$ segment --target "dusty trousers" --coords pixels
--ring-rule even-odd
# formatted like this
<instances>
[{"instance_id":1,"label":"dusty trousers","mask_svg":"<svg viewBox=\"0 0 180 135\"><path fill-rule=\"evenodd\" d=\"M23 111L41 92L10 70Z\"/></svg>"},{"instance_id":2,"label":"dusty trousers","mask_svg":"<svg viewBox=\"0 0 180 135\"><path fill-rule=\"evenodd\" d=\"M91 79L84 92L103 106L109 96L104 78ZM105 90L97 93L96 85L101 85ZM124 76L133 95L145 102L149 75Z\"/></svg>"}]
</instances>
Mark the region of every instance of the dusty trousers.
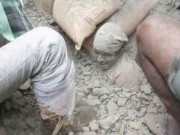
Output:
<instances>
[{"instance_id":1,"label":"dusty trousers","mask_svg":"<svg viewBox=\"0 0 180 135\"><path fill-rule=\"evenodd\" d=\"M49 28L44 27L40 27L34 29L19 37L13 41L4 46L0 48L0 103L6 99L11 93L18 89L20 85L30 78L32 83L33 90L38 104L41 106L47 107L49 111L55 112L56 114L63 115L71 115L74 108L75 97L74 76L75 70L73 62L69 60L67 53L65 41L60 34Z\"/></svg>"}]
</instances>

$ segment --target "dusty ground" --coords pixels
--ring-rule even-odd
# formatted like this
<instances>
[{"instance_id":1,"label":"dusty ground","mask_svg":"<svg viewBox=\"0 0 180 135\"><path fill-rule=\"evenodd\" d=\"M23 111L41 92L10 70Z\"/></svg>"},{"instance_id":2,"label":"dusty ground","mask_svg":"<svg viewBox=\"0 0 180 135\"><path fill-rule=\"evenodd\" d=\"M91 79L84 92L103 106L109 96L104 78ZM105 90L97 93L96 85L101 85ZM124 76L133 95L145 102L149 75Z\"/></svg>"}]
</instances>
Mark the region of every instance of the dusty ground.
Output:
<instances>
[{"instance_id":1,"label":"dusty ground","mask_svg":"<svg viewBox=\"0 0 180 135\"><path fill-rule=\"evenodd\" d=\"M147 122L144 117L148 113L154 113L160 115L165 113L165 109L159 99L152 91L152 90L144 76L143 84L133 91L125 88L120 88L114 84L111 83L101 70L97 67L97 63L94 62L84 50L83 50L75 56L72 50L71 56L74 60L76 67L76 78L75 82L78 93L91 105L92 105L97 112L97 118L88 125L83 128L83 132L75 133L78 135L153 135L146 124ZM36 105L35 100L33 96L33 92L29 89L27 90L21 90L15 93L12 98L6 101L0 105L0 135L51 135L52 129L53 128L48 122L44 122L40 119L38 108ZM48 15L43 12L37 11L34 5L33 0L29 0L28 7L26 7L26 11L34 27L43 26L49 26L53 21L52 17ZM180 13L178 9L174 10L178 4L177 0L173 6L173 0L161 0L157 6L152 13L170 14L178 20L180 20ZM136 49L134 46L134 38L132 35L130 42L126 45L124 49L124 53L127 53L134 60L136 53ZM73 44L71 40L64 34L62 30L57 27L55 29L61 33L65 37L68 48L72 48ZM70 135L76 134L72 132L68 134Z\"/></svg>"}]
</instances>

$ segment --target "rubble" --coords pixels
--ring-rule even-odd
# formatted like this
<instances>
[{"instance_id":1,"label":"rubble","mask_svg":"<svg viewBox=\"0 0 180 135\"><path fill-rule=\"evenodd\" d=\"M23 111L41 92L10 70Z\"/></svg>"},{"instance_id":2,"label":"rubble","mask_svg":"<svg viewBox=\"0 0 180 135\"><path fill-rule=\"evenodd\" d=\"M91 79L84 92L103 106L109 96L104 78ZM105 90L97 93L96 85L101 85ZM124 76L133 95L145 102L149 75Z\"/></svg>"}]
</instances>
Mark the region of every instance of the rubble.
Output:
<instances>
[{"instance_id":1,"label":"rubble","mask_svg":"<svg viewBox=\"0 0 180 135\"><path fill-rule=\"evenodd\" d=\"M97 113L97 118L93 121L83 127L82 131L77 133L73 132L67 133L70 135L153 135L150 130L145 124L141 124L141 122L148 112L149 113L162 114L164 106L157 96L153 92L145 77L143 82L139 88L132 89L128 89L121 87L119 87L114 84L105 76L103 71L99 67L98 69L97 63L93 61L85 50L81 50L78 54L74 55L73 59L76 67L76 74L75 81L77 93L83 96L83 99L93 106ZM52 134L52 129L55 127L47 121L42 121L42 120L39 114L39 110L33 95L33 92L29 90L23 88L23 90L18 91L14 94L12 94L11 99L4 102L0 105L0 134L5 135L48 135ZM43 12L37 11L34 5L34 0L28 0L28 8L26 5L26 11L34 27L41 26L49 26L53 21L52 16L47 15ZM132 49L132 44L128 43L123 50L130 58L135 59L136 55L135 49ZM152 12L162 12L166 13L168 6L164 6L165 0L161 0L161 4ZM57 29L65 38L67 46L74 46L70 39L65 35L61 29ZM180 18L177 14L177 12L174 12L173 16L176 16L180 21ZM72 55L76 52L72 50Z\"/></svg>"}]
</instances>

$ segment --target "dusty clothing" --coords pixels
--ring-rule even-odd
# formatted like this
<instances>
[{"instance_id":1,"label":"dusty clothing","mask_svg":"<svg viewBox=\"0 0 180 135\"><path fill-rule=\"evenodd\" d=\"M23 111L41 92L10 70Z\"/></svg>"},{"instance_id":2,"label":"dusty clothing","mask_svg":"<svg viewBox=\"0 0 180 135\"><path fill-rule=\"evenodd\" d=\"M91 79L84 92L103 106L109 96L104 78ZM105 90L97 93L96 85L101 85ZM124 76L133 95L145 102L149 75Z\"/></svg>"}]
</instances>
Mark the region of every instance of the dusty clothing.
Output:
<instances>
[{"instance_id":1,"label":"dusty clothing","mask_svg":"<svg viewBox=\"0 0 180 135\"><path fill-rule=\"evenodd\" d=\"M98 50L104 52L109 53L113 53L119 51L122 46L124 43L124 42L128 41L127 37L120 27L118 25L111 23L107 23L103 25L97 32L94 40L93 47Z\"/></svg>"},{"instance_id":2,"label":"dusty clothing","mask_svg":"<svg viewBox=\"0 0 180 135\"><path fill-rule=\"evenodd\" d=\"M73 62L69 60L67 54L66 47L65 43L63 39L58 33L54 31L49 28L44 27L40 27L33 30L19 37L15 40L4 46L0 48L0 103L4 100L23 83L29 78L31 78L32 84L36 99L39 105L42 106L48 107L49 111L54 112L61 115L69 115L73 112L75 96L74 81L74 74L75 70Z\"/></svg>"},{"instance_id":3,"label":"dusty clothing","mask_svg":"<svg viewBox=\"0 0 180 135\"><path fill-rule=\"evenodd\" d=\"M11 41L23 34L32 29L32 25L31 24L26 16L26 15L23 9L23 4L21 0L0 0L0 34L1 34L7 39Z\"/></svg>"},{"instance_id":4,"label":"dusty clothing","mask_svg":"<svg viewBox=\"0 0 180 135\"><path fill-rule=\"evenodd\" d=\"M175 58L170 65L169 70L169 74L167 78L166 79L171 90L177 99L178 98L180 101L180 82L179 84L180 80L180 55L179 55L176 57Z\"/></svg>"}]
</instances>

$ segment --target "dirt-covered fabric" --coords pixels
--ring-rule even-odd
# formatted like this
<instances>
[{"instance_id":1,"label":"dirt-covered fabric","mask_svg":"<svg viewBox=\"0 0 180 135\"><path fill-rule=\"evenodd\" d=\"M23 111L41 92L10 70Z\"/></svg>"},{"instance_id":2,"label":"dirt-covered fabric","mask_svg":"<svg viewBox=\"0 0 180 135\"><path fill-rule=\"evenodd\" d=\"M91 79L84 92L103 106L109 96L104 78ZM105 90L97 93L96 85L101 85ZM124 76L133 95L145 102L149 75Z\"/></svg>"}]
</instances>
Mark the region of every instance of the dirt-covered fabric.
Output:
<instances>
[{"instance_id":1,"label":"dirt-covered fabric","mask_svg":"<svg viewBox=\"0 0 180 135\"><path fill-rule=\"evenodd\" d=\"M94 43L93 42L93 47L97 50L108 53L113 53L119 51L122 46L124 43L124 42L128 41L128 39L126 35L118 25L111 23L105 23L97 32L95 36Z\"/></svg>"},{"instance_id":2,"label":"dirt-covered fabric","mask_svg":"<svg viewBox=\"0 0 180 135\"><path fill-rule=\"evenodd\" d=\"M77 1L71 0L55 0L55 2L53 8L53 16L55 20L71 39L75 42L76 48L78 50L80 49L83 43L83 41L95 31L97 25L99 24L109 17L123 5L124 1L125 0L94 0L96 1L90 0L75 0Z\"/></svg>"}]
</instances>

